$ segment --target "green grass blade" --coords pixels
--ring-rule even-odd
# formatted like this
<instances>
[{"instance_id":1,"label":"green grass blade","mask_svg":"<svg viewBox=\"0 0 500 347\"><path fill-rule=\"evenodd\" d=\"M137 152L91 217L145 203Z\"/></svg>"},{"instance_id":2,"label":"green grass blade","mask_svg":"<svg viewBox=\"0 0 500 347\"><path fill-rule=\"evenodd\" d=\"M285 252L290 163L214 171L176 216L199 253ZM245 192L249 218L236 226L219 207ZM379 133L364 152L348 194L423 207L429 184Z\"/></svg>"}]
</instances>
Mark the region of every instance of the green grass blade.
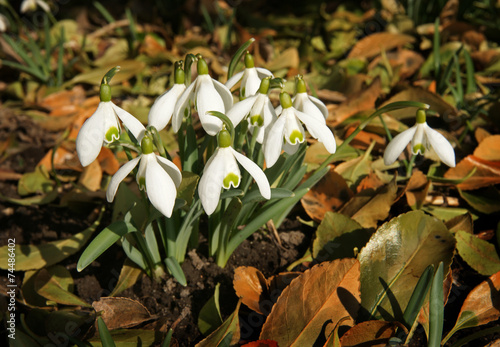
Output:
<instances>
[{"instance_id":1,"label":"green grass blade","mask_svg":"<svg viewBox=\"0 0 500 347\"><path fill-rule=\"evenodd\" d=\"M159 249L157 241L152 223L149 223L145 230L145 238L147 247L151 254L152 259L155 265L161 262L161 258L160 256Z\"/></svg>"},{"instance_id":2,"label":"green grass blade","mask_svg":"<svg viewBox=\"0 0 500 347\"><path fill-rule=\"evenodd\" d=\"M173 335L173 330L170 328L161 346L162 347L170 347L172 335Z\"/></svg>"},{"instance_id":3,"label":"green grass blade","mask_svg":"<svg viewBox=\"0 0 500 347\"><path fill-rule=\"evenodd\" d=\"M63 62L64 52L65 34L64 27L61 27L61 31L60 33L61 35L58 46L59 46L58 55L57 65L56 76L56 84L57 86L61 86L63 82L63 75L64 67Z\"/></svg>"},{"instance_id":4,"label":"green grass blade","mask_svg":"<svg viewBox=\"0 0 500 347\"><path fill-rule=\"evenodd\" d=\"M255 40L254 38L251 38L240 47L235 53L233 57L230 62L228 69L228 74L227 79L229 79L233 76L234 72L235 69L238 63L246 52L248 48Z\"/></svg>"},{"instance_id":5,"label":"green grass blade","mask_svg":"<svg viewBox=\"0 0 500 347\"><path fill-rule=\"evenodd\" d=\"M466 68L466 94L470 94L475 92L477 87L476 84L474 74L475 73L474 66L472 59L469 52L466 50L464 50L464 56Z\"/></svg>"},{"instance_id":6,"label":"green grass blade","mask_svg":"<svg viewBox=\"0 0 500 347\"><path fill-rule=\"evenodd\" d=\"M435 78L438 85L442 85L441 78L441 71L440 40L439 25L440 23L439 18L436 18L434 25L433 47L434 62L434 66Z\"/></svg>"},{"instance_id":7,"label":"green grass blade","mask_svg":"<svg viewBox=\"0 0 500 347\"><path fill-rule=\"evenodd\" d=\"M440 347L442 338L444 318L444 296L443 289L444 265L441 261L435 274L432 282L429 306L429 336L428 347Z\"/></svg>"},{"instance_id":8,"label":"green grass blade","mask_svg":"<svg viewBox=\"0 0 500 347\"><path fill-rule=\"evenodd\" d=\"M116 347L110 332L109 331L105 323L102 318L103 317L98 317L97 320L99 332L99 334L103 347Z\"/></svg>"},{"instance_id":9,"label":"green grass blade","mask_svg":"<svg viewBox=\"0 0 500 347\"><path fill-rule=\"evenodd\" d=\"M165 264L167 268L172 275L182 286L186 286L187 285L187 281L182 269L178 261L172 256L171 256L166 259L165 260Z\"/></svg>"},{"instance_id":10,"label":"green grass blade","mask_svg":"<svg viewBox=\"0 0 500 347\"><path fill-rule=\"evenodd\" d=\"M419 313L424 302L431 285L434 270L434 266L431 264L425 269L420 278L414 290L406 308L403 316L404 320L404 324L409 328L412 326Z\"/></svg>"},{"instance_id":11,"label":"green grass blade","mask_svg":"<svg viewBox=\"0 0 500 347\"><path fill-rule=\"evenodd\" d=\"M461 77L460 65L457 53L453 56L453 60L455 69L455 74L456 88L458 95L460 103L464 104L464 95L462 82Z\"/></svg>"}]
</instances>

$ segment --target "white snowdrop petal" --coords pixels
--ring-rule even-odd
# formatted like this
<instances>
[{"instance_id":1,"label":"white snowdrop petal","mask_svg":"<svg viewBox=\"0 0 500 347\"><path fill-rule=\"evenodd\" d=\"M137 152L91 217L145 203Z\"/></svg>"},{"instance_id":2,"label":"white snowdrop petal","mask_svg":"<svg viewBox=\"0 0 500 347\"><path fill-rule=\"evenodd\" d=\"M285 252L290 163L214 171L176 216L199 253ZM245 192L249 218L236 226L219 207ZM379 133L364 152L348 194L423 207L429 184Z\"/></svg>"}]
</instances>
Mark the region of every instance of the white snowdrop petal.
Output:
<instances>
[{"instance_id":1,"label":"white snowdrop petal","mask_svg":"<svg viewBox=\"0 0 500 347\"><path fill-rule=\"evenodd\" d=\"M244 71L241 71L235 74L229 79L227 81L225 84L225 86L229 89L231 89L236 83L242 79Z\"/></svg>"},{"instance_id":2,"label":"white snowdrop petal","mask_svg":"<svg viewBox=\"0 0 500 347\"><path fill-rule=\"evenodd\" d=\"M104 128L104 117L99 110L103 111L100 103L94 114L84 122L77 136L76 143L76 148L78 156L82 166L86 167L94 161L100 153L104 140L105 133Z\"/></svg>"},{"instance_id":3,"label":"white snowdrop petal","mask_svg":"<svg viewBox=\"0 0 500 347\"><path fill-rule=\"evenodd\" d=\"M283 149L288 155L292 155L296 153L300 147L300 143L293 145L285 141L283 145Z\"/></svg>"},{"instance_id":4,"label":"white snowdrop petal","mask_svg":"<svg viewBox=\"0 0 500 347\"><path fill-rule=\"evenodd\" d=\"M186 88L184 84L175 84L172 88L161 95L156 99L150 110L148 117L148 125L153 125L159 132L166 127L172 117L175 107L177 101Z\"/></svg>"},{"instance_id":5,"label":"white snowdrop petal","mask_svg":"<svg viewBox=\"0 0 500 347\"><path fill-rule=\"evenodd\" d=\"M444 163L450 167L455 167L456 163L455 162L455 154L454 150L452 146L446 138L441 134L435 130L431 128L425 123L424 130L425 134L427 137L428 142L432 147L438 156Z\"/></svg>"},{"instance_id":6,"label":"white snowdrop petal","mask_svg":"<svg viewBox=\"0 0 500 347\"><path fill-rule=\"evenodd\" d=\"M272 126L267 136L267 139L264 143L263 149L267 167L270 167L274 165L278 159L282 149L286 118L281 115Z\"/></svg>"},{"instance_id":7,"label":"white snowdrop petal","mask_svg":"<svg viewBox=\"0 0 500 347\"><path fill-rule=\"evenodd\" d=\"M260 167L251 160L243 155L239 153L232 148L228 147L238 162L242 165L245 170L247 170L254 179L258 186L260 192L263 197L267 199L271 199L271 193L270 186L268 180L266 176Z\"/></svg>"},{"instance_id":8,"label":"white snowdrop petal","mask_svg":"<svg viewBox=\"0 0 500 347\"><path fill-rule=\"evenodd\" d=\"M256 68L249 68L245 69L246 78L247 77L243 86L243 81L240 90L242 90L242 96L246 98L247 97L255 95L255 94L259 89L261 82L261 80L258 75L257 72ZM243 92L243 87L244 89L244 95Z\"/></svg>"},{"instance_id":9,"label":"white snowdrop petal","mask_svg":"<svg viewBox=\"0 0 500 347\"><path fill-rule=\"evenodd\" d=\"M287 142L293 145L299 143L305 142L305 132L303 127L299 120L296 116L296 110L292 108L288 108L283 111L281 117L285 118L286 121L285 126L284 137ZM301 139L297 138L291 139L291 135L297 135L297 132L301 134Z\"/></svg>"},{"instance_id":10,"label":"white snowdrop petal","mask_svg":"<svg viewBox=\"0 0 500 347\"><path fill-rule=\"evenodd\" d=\"M152 157L148 157L145 176L146 186L146 190L148 198L154 207L164 215L167 217L171 217L177 193L175 185L171 177L156 160L155 155L152 153Z\"/></svg>"},{"instance_id":11,"label":"white snowdrop petal","mask_svg":"<svg viewBox=\"0 0 500 347\"><path fill-rule=\"evenodd\" d=\"M392 139L387 146L384 153L384 161L385 165L390 165L396 161L399 156L410 142L412 139L417 129L417 124L411 128L404 131L399 134Z\"/></svg>"},{"instance_id":12,"label":"white snowdrop petal","mask_svg":"<svg viewBox=\"0 0 500 347\"><path fill-rule=\"evenodd\" d=\"M172 117L172 127L175 133L177 133L181 127L184 115L185 110L189 107L189 102L192 98L194 94L195 86L198 80L195 80L189 85L179 97L175 105Z\"/></svg>"},{"instance_id":13,"label":"white snowdrop petal","mask_svg":"<svg viewBox=\"0 0 500 347\"><path fill-rule=\"evenodd\" d=\"M168 174L172 179L175 184L176 188L177 186L178 188L181 183L182 179L182 175L180 171L176 165L174 163L167 159L157 155L156 158L157 159L159 164Z\"/></svg>"},{"instance_id":14,"label":"white snowdrop petal","mask_svg":"<svg viewBox=\"0 0 500 347\"><path fill-rule=\"evenodd\" d=\"M224 156L220 154L220 147L206 163L205 168L199 182L198 189L198 193L203 207L207 215L211 215L216 209L219 202L224 176Z\"/></svg>"},{"instance_id":15,"label":"white snowdrop petal","mask_svg":"<svg viewBox=\"0 0 500 347\"><path fill-rule=\"evenodd\" d=\"M322 101L317 98L313 96L308 96L309 99L320 111L322 113L325 120L328 116L328 110L326 106Z\"/></svg>"},{"instance_id":16,"label":"white snowdrop petal","mask_svg":"<svg viewBox=\"0 0 500 347\"><path fill-rule=\"evenodd\" d=\"M245 118L248 116L256 100L257 96L253 96L243 100L236 103L226 114L227 116L232 122L235 127Z\"/></svg>"},{"instance_id":17,"label":"white snowdrop petal","mask_svg":"<svg viewBox=\"0 0 500 347\"><path fill-rule=\"evenodd\" d=\"M214 136L222 129L222 121L216 117L206 113L210 111L217 111L223 113L225 113L224 103L221 97L215 88L209 75L199 75L198 79L202 78L196 96L196 106L200 120L204 129L209 135Z\"/></svg>"},{"instance_id":18,"label":"white snowdrop petal","mask_svg":"<svg viewBox=\"0 0 500 347\"><path fill-rule=\"evenodd\" d=\"M117 106L114 103L110 102L113 109L122 122L125 127L129 130L139 143L144 135L145 131L144 125L135 117L128 112Z\"/></svg>"},{"instance_id":19,"label":"white snowdrop petal","mask_svg":"<svg viewBox=\"0 0 500 347\"><path fill-rule=\"evenodd\" d=\"M112 202L118 188L120 184L136 166L140 160L141 160L142 156L138 156L125 164L113 175L111 179L107 189L106 196L108 202Z\"/></svg>"},{"instance_id":20,"label":"white snowdrop petal","mask_svg":"<svg viewBox=\"0 0 500 347\"><path fill-rule=\"evenodd\" d=\"M211 80L215 89L219 95L221 97L224 104L224 111L222 111L222 113L226 113L232 108L233 104L233 96L230 90L223 84L216 80L212 79Z\"/></svg>"},{"instance_id":21,"label":"white snowdrop petal","mask_svg":"<svg viewBox=\"0 0 500 347\"><path fill-rule=\"evenodd\" d=\"M257 67L255 68L258 74L258 76L261 80L267 77L274 77L273 73L267 69L259 67Z\"/></svg>"},{"instance_id":22,"label":"white snowdrop petal","mask_svg":"<svg viewBox=\"0 0 500 347\"><path fill-rule=\"evenodd\" d=\"M295 114L306 126L311 135L315 137L321 142L322 142L329 153L335 153L336 149L336 142L333 134L326 124L325 125L323 117L321 122L314 118L310 117L309 114L301 113L303 112L296 111Z\"/></svg>"}]
</instances>

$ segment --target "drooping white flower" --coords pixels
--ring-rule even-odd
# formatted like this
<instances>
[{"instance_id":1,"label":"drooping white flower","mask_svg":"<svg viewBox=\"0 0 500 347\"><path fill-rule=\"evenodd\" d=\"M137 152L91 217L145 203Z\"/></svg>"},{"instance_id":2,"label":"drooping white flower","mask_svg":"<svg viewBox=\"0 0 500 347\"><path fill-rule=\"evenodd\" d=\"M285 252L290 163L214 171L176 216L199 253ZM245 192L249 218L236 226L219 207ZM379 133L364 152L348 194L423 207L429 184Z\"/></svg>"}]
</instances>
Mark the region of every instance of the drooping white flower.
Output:
<instances>
[{"instance_id":1,"label":"drooping white flower","mask_svg":"<svg viewBox=\"0 0 500 347\"><path fill-rule=\"evenodd\" d=\"M184 71L178 66L175 71L174 86L157 98L151 108L148 117L148 125L152 125L159 131L165 128L173 115L176 103L186 88L184 81ZM177 123L182 123L182 117Z\"/></svg>"},{"instance_id":2,"label":"drooping white flower","mask_svg":"<svg viewBox=\"0 0 500 347\"><path fill-rule=\"evenodd\" d=\"M426 122L426 115L424 110L417 110L416 124L412 127L402 132L392 139L392 141L388 144L384 153L384 161L385 165L390 165L396 161L399 156L411 141L411 149L413 154L424 154L424 152L432 147L440 159L447 165L451 167L455 167L455 155L453 147L445 137L435 130L429 127Z\"/></svg>"},{"instance_id":3,"label":"drooping white flower","mask_svg":"<svg viewBox=\"0 0 500 347\"><path fill-rule=\"evenodd\" d=\"M211 78L208 72L208 67L203 58L199 57L197 62L198 76L186 89L179 98L175 107L172 120L172 125L175 133L180 129L185 111L189 106L189 101L194 101L196 110L198 111L200 121L204 129L209 135L214 136L222 129L222 121L218 118L206 113L210 111L217 111L225 114L233 105L233 98L229 89L223 84Z\"/></svg>"},{"instance_id":4,"label":"drooping white flower","mask_svg":"<svg viewBox=\"0 0 500 347\"><path fill-rule=\"evenodd\" d=\"M5 32L9 26L10 25L9 21L7 17L0 13L0 32Z\"/></svg>"},{"instance_id":5,"label":"drooping white flower","mask_svg":"<svg viewBox=\"0 0 500 347\"><path fill-rule=\"evenodd\" d=\"M41 0L25 0L21 3L20 12L22 13L35 11L38 6L42 8L45 12L50 12L50 8L48 4L45 1Z\"/></svg>"},{"instance_id":6,"label":"drooping white flower","mask_svg":"<svg viewBox=\"0 0 500 347\"><path fill-rule=\"evenodd\" d=\"M264 144L264 153L267 166L270 167L274 165L278 159L282 149L291 154L295 153L299 145L305 141L305 133L302 124L304 124L311 135L319 141L323 143L328 152L335 153L336 147L336 143L333 134L325 123L323 116L321 119L299 111L292 106L292 101L288 93L282 92L280 95L280 101L282 108L281 114L271 128Z\"/></svg>"},{"instance_id":7,"label":"drooping white flower","mask_svg":"<svg viewBox=\"0 0 500 347\"><path fill-rule=\"evenodd\" d=\"M307 94L305 82L300 75L296 82L296 96L292 99L294 107L298 110L307 114L315 117L319 119L322 117L326 120L328 116L328 112L327 108L323 102L317 98Z\"/></svg>"},{"instance_id":8,"label":"drooping white flower","mask_svg":"<svg viewBox=\"0 0 500 347\"><path fill-rule=\"evenodd\" d=\"M227 116L232 122L234 126L240 123L244 118L248 119L249 126L249 131L253 133L256 128L259 128L259 132L257 136L257 142L261 143L263 142L265 133L277 118L274 108L269 98L268 93L270 82L270 78L268 77L262 80L258 93L237 103L227 112Z\"/></svg>"},{"instance_id":9,"label":"drooping white flower","mask_svg":"<svg viewBox=\"0 0 500 347\"><path fill-rule=\"evenodd\" d=\"M234 150L231 146L231 137L228 131L224 129L218 134L219 146L212 156L206 164L198 186L198 193L203 207L207 215L211 215L218 206L221 192L221 188L228 189L232 187L238 188L241 180L241 175L238 163L254 178L257 185L262 196L267 199L271 199L271 192L269 183L266 176L260 167L251 160Z\"/></svg>"},{"instance_id":10,"label":"drooping white flower","mask_svg":"<svg viewBox=\"0 0 500 347\"><path fill-rule=\"evenodd\" d=\"M165 216L171 217L177 193L177 189L181 183L182 177L181 173L177 167L170 161L153 153L153 143L149 137L144 136L141 142L142 154L123 165L112 177L106 193L107 201L112 202L119 186L125 177L139 164L136 179L140 189L146 191L148 198L153 206Z\"/></svg>"},{"instance_id":11,"label":"drooping white flower","mask_svg":"<svg viewBox=\"0 0 500 347\"><path fill-rule=\"evenodd\" d=\"M144 134L145 128L139 120L126 111L114 104L111 100L111 90L109 84L101 84L101 90L100 94L101 100L97 109L92 116L85 121L78 134L76 141L76 148L78 156L83 167L87 166L93 162L99 154L103 145L119 139L120 133L120 124L118 118L139 142Z\"/></svg>"},{"instance_id":12,"label":"drooping white flower","mask_svg":"<svg viewBox=\"0 0 500 347\"><path fill-rule=\"evenodd\" d=\"M245 69L233 75L225 84L227 88L231 89L237 82L241 80L240 91L240 99L242 100L250 96L253 96L259 89L261 81L262 80L267 77L273 77L273 74L269 70L262 68L255 68L254 61L252 55L248 52L247 52L244 59L245 63Z\"/></svg>"}]
</instances>

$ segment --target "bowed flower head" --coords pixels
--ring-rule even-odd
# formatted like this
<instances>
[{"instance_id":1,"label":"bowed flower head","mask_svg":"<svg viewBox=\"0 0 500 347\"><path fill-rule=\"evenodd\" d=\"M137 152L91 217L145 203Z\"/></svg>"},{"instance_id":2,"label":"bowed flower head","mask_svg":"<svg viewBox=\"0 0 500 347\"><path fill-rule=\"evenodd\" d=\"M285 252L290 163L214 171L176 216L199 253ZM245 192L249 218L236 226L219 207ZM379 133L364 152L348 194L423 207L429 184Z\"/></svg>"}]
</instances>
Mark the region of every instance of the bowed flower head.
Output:
<instances>
[{"instance_id":1,"label":"bowed flower head","mask_svg":"<svg viewBox=\"0 0 500 347\"><path fill-rule=\"evenodd\" d=\"M219 146L207 163L199 183L198 191L202 205L207 215L212 214L217 207L220 199L221 188L228 189L232 186L236 188L240 185L241 175L238 163L246 170L248 171L255 180L262 196L267 199L271 199L271 192L269 183L264 173L258 165L243 155L235 151L231 146L231 136L227 130L223 129L218 135Z\"/></svg>"},{"instance_id":2,"label":"bowed flower head","mask_svg":"<svg viewBox=\"0 0 500 347\"><path fill-rule=\"evenodd\" d=\"M292 106L292 101L288 93L282 92L280 95L280 101L282 109L281 114L270 130L264 148L264 154L268 168L275 164L278 159L281 152L282 148L289 154L295 153L298 148L299 144L304 142L305 138L305 133L302 124L304 124L311 135L319 141L323 143L328 152L334 153L336 149L336 143L333 134L326 125L323 117L319 118L299 111Z\"/></svg>"},{"instance_id":3,"label":"bowed flower head","mask_svg":"<svg viewBox=\"0 0 500 347\"><path fill-rule=\"evenodd\" d=\"M315 117L319 119L322 117L326 120L328 116L328 111L326 107L322 101L314 97L307 94L307 90L305 82L300 75L298 76L296 82L296 91L297 93L293 99L293 106L298 110L307 114Z\"/></svg>"},{"instance_id":4,"label":"bowed flower head","mask_svg":"<svg viewBox=\"0 0 500 347\"><path fill-rule=\"evenodd\" d=\"M417 110L416 124L412 127L404 131L395 137L393 139L388 145L384 153L384 161L385 165L390 165L396 161L399 156L411 141L411 149L413 154L423 154L432 147L440 159L447 165L451 167L455 167L455 154L453 148L446 138L438 132L429 127L426 122L426 115L424 110Z\"/></svg>"},{"instance_id":5,"label":"bowed flower head","mask_svg":"<svg viewBox=\"0 0 500 347\"><path fill-rule=\"evenodd\" d=\"M112 202L121 181L139 164L139 168L137 172L136 179L140 189L146 191L148 198L153 206L165 216L170 217L172 213L177 193L177 189L181 183L182 177L181 173L177 167L170 161L153 153L153 142L148 136L144 136L141 142L142 154L122 166L115 174L110 181L106 194L108 202Z\"/></svg>"},{"instance_id":6,"label":"bowed flower head","mask_svg":"<svg viewBox=\"0 0 500 347\"><path fill-rule=\"evenodd\" d=\"M227 88L231 89L237 82L241 80L240 93L240 99L242 100L250 96L253 96L259 89L261 82L261 80L267 77L273 77L273 74L269 70L262 68L256 68L254 62L252 55L248 52L247 52L244 59L245 63L245 69L242 71L237 73L230 78L225 84Z\"/></svg>"},{"instance_id":7,"label":"bowed flower head","mask_svg":"<svg viewBox=\"0 0 500 347\"><path fill-rule=\"evenodd\" d=\"M247 118L249 122L248 128L252 133L257 128L261 128L257 136L257 142L262 143L264 139L265 129L267 129L277 118L276 114L268 95L268 92L270 84L270 77L267 77L262 80L257 94L235 104L227 114L227 116L235 126L240 123L243 119Z\"/></svg>"},{"instance_id":8,"label":"bowed flower head","mask_svg":"<svg viewBox=\"0 0 500 347\"><path fill-rule=\"evenodd\" d=\"M174 80L174 86L170 89L158 97L151 108L148 117L148 125L152 125L159 131L165 128L172 117L176 103L179 98L186 89L184 82L185 78L184 70L182 68L182 60L176 64ZM176 121L176 124L182 124L182 113L180 113L181 119Z\"/></svg>"},{"instance_id":9,"label":"bowed flower head","mask_svg":"<svg viewBox=\"0 0 500 347\"><path fill-rule=\"evenodd\" d=\"M144 133L144 127L141 122L129 113L116 105L111 100L111 89L108 83L110 79L119 68L117 67L109 71L104 78L100 88L100 102L97 109L92 116L85 121L78 134L76 141L76 148L78 156L83 167L87 166L93 162L99 154L103 144L107 144L119 139L120 135L120 125L119 118L137 140L141 139Z\"/></svg>"},{"instance_id":10,"label":"bowed flower head","mask_svg":"<svg viewBox=\"0 0 500 347\"><path fill-rule=\"evenodd\" d=\"M229 89L223 84L211 78L208 73L208 67L204 59L199 56L197 64L198 74L197 78L191 84L182 94L179 98L174 110L172 123L174 131L177 132L180 128L185 110L189 107L189 101L194 101L202 126L209 135L214 136L222 129L222 121L216 117L206 113L210 111L217 111L225 114L232 106L233 102L233 98Z\"/></svg>"}]
</instances>

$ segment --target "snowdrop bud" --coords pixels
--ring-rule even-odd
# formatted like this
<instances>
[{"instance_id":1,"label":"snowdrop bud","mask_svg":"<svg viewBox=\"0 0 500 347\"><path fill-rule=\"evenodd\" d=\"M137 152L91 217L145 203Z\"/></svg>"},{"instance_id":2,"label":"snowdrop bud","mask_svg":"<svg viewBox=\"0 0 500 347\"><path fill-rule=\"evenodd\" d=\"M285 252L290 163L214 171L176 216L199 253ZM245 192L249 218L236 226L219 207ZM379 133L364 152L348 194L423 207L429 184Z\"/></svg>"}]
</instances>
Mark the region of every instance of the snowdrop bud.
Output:
<instances>
[{"instance_id":1,"label":"snowdrop bud","mask_svg":"<svg viewBox=\"0 0 500 347\"><path fill-rule=\"evenodd\" d=\"M244 59L245 67L248 68L254 68L255 66L253 56L247 51Z\"/></svg>"},{"instance_id":2,"label":"snowdrop bud","mask_svg":"<svg viewBox=\"0 0 500 347\"><path fill-rule=\"evenodd\" d=\"M141 145L142 153L145 154L149 154L153 153L153 143L151 139L147 136L144 136L142 140L141 141Z\"/></svg>"},{"instance_id":3,"label":"snowdrop bud","mask_svg":"<svg viewBox=\"0 0 500 347\"><path fill-rule=\"evenodd\" d=\"M289 108L293 106L292 100L289 94L285 92L281 92L280 95L280 103L283 109L285 109Z\"/></svg>"},{"instance_id":4,"label":"snowdrop bud","mask_svg":"<svg viewBox=\"0 0 500 347\"><path fill-rule=\"evenodd\" d=\"M232 141L230 133L225 128L219 132L218 137L218 141L219 147L224 148L231 146Z\"/></svg>"},{"instance_id":5,"label":"snowdrop bud","mask_svg":"<svg viewBox=\"0 0 500 347\"><path fill-rule=\"evenodd\" d=\"M200 56L198 56L199 58L198 57L197 67L198 75L208 75L209 73L208 65L207 64L205 60Z\"/></svg>"}]
</instances>

